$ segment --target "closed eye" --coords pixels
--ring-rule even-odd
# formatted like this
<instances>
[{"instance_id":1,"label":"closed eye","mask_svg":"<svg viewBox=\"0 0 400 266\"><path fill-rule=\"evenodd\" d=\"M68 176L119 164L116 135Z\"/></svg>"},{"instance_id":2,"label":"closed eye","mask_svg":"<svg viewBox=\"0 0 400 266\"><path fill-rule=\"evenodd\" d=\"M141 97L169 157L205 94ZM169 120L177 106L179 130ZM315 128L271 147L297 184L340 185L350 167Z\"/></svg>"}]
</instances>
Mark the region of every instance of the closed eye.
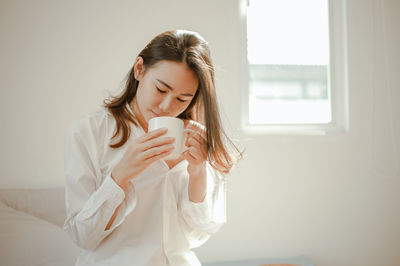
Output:
<instances>
[{"instance_id":1,"label":"closed eye","mask_svg":"<svg viewBox=\"0 0 400 266\"><path fill-rule=\"evenodd\" d=\"M156 88L158 92L163 94L167 93L167 90L163 90L156 86ZM178 101L183 103L188 101L189 100L178 98L177 99Z\"/></svg>"},{"instance_id":2,"label":"closed eye","mask_svg":"<svg viewBox=\"0 0 400 266\"><path fill-rule=\"evenodd\" d=\"M165 93L168 91L162 90L160 88L156 87L157 91L161 93Z\"/></svg>"},{"instance_id":3,"label":"closed eye","mask_svg":"<svg viewBox=\"0 0 400 266\"><path fill-rule=\"evenodd\" d=\"M176 99L181 102L186 102L187 100L182 99L178 98Z\"/></svg>"}]
</instances>

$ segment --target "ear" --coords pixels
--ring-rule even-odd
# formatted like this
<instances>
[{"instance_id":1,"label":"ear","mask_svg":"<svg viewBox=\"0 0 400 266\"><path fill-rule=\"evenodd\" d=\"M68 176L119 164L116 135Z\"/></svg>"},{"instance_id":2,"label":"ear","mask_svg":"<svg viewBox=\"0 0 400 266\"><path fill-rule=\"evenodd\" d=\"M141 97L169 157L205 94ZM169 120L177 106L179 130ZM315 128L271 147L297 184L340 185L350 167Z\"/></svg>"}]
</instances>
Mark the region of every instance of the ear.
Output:
<instances>
[{"instance_id":1,"label":"ear","mask_svg":"<svg viewBox=\"0 0 400 266\"><path fill-rule=\"evenodd\" d=\"M140 81L142 79L144 71L144 62L142 57L138 56L135 63L134 68L134 75L136 80Z\"/></svg>"}]
</instances>

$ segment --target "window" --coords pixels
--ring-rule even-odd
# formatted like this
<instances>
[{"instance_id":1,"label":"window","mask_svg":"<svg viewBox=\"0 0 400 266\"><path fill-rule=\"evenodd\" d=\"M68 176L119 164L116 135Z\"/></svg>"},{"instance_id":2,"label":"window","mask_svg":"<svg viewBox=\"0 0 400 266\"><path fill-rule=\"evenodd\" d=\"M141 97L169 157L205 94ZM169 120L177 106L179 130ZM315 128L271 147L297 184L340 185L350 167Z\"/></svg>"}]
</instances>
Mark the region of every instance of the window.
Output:
<instances>
[{"instance_id":1,"label":"window","mask_svg":"<svg viewBox=\"0 0 400 266\"><path fill-rule=\"evenodd\" d=\"M344 2L323 0L249 0L246 4L246 25L245 29L247 42L247 88L245 118L246 126L252 128L263 128L277 126L281 129L296 128L321 129L338 128L346 124L346 97L345 67Z\"/></svg>"}]
</instances>

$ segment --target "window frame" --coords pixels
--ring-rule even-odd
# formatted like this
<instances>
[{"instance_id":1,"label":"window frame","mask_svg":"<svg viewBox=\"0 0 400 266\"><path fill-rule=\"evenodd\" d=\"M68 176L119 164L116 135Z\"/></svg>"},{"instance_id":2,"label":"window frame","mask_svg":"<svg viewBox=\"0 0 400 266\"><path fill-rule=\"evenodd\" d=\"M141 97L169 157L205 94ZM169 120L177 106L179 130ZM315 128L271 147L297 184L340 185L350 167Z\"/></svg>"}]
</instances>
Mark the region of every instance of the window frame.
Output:
<instances>
[{"instance_id":1,"label":"window frame","mask_svg":"<svg viewBox=\"0 0 400 266\"><path fill-rule=\"evenodd\" d=\"M239 0L240 37L241 55L241 83L242 87L241 108L241 128L244 133L252 135L267 134L278 134L321 135L332 133L343 133L349 131L349 126L348 89L348 85L347 46L346 0L328 0L329 12L329 28L330 62L328 69L328 82L331 104L331 111L332 118L330 123L322 124L260 124L254 125L249 123L249 65L247 55L247 6L251 0Z\"/></svg>"}]
</instances>

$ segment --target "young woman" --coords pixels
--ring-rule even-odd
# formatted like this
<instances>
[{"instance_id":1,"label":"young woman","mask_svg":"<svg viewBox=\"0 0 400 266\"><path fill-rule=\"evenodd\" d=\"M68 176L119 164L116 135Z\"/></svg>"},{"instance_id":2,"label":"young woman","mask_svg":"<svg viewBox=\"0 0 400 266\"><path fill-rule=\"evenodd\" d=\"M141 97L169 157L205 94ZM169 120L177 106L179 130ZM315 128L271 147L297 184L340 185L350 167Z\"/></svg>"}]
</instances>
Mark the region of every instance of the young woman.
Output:
<instances>
[{"instance_id":1,"label":"young woman","mask_svg":"<svg viewBox=\"0 0 400 266\"><path fill-rule=\"evenodd\" d=\"M67 217L64 227L71 237L83 249L75 265L201 265L191 249L204 243L225 221L225 195L223 175L229 172L235 158L227 149L231 146L238 151L222 131L217 105L214 81L214 70L206 41L196 33L181 30L165 32L157 36L140 52L128 76L125 89L121 95L105 101L104 108L81 119L70 126L65 136L65 160ZM165 137L166 128L148 132L148 120L158 116L168 116L181 118L189 130L185 137L186 150L178 159L170 160L164 159L172 152L174 139Z\"/></svg>"}]
</instances>

